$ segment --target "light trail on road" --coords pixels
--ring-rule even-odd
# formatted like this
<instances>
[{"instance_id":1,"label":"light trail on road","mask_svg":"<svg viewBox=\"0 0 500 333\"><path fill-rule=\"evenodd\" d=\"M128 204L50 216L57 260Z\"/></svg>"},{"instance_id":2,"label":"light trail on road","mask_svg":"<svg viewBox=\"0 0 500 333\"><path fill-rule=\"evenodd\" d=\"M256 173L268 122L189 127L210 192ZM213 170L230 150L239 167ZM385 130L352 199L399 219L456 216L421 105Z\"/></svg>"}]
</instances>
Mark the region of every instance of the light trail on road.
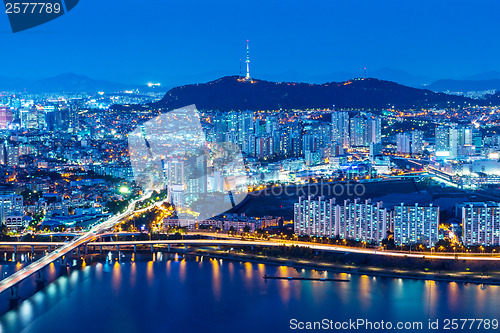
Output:
<instances>
[{"instance_id":1,"label":"light trail on road","mask_svg":"<svg viewBox=\"0 0 500 333\"><path fill-rule=\"evenodd\" d=\"M93 227L90 231L70 242L66 243L61 247L13 274L6 278L0 281L0 293L1 293L16 285L39 270L69 253L80 246L88 243L94 239L100 233L116 225L123 219L133 213L137 203L150 197L153 192L147 192L144 196L131 202L123 213L121 213L112 217L106 221ZM34 246L40 243L25 243ZM19 245L15 243L9 243L12 245Z\"/></svg>"}]
</instances>

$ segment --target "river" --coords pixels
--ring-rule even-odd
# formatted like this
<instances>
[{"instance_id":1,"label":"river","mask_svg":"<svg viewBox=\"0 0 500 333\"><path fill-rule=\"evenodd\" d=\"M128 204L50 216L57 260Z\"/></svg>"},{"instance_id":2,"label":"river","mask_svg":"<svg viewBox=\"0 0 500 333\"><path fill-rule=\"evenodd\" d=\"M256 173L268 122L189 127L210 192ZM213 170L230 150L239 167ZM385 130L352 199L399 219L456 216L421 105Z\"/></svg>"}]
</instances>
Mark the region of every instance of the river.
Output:
<instances>
[{"instance_id":1,"label":"river","mask_svg":"<svg viewBox=\"0 0 500 333\"><path fill-rule=\"evenodd\" d=\"M0 297L0 305L4 310L0 320L0 332L38 332L42 333L117 332L281 332L290 331L290 321L294 319L298 322L329 320L341 322L363 319L373 322L386 321L395 322L423 322L423 329L417 332L437 331L427 329L429 320L480 318L497 319L500 315L500 288L496 286L483 287L476 285L362 276L305 270L273 265L214 259L199 256L155 253L138 255L127 254L119 259L111 256L77 268L70 269L53 265L47 268L46 277L52 282L34 294L34 279L23 282L21 297L26 299L16 309L8 310L7 295ZM262 277L266 274L272 276L291 276L351 279L347 282L266 280ZM7 275L25 265L10 261L2 261L0 265L0 274Z\"/></svg>"}]
</instances>

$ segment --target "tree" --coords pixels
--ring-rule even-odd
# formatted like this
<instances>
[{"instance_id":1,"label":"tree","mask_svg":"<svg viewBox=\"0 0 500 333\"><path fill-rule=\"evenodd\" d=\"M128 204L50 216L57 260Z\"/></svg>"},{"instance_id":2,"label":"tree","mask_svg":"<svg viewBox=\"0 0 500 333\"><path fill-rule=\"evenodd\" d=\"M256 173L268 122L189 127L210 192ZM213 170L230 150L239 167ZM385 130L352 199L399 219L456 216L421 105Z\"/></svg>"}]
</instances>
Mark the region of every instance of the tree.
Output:
<instances>
[{"instance_id":1,"label":"tree","mask_svg":"<svg viewBox=\"0 0 500 333\"><path fill-rule=\"evenodd\" d=\"M396 248L394 240L394 238L387 239L387 238L382 240L382 245L383 245L385 249L390 250L394 250Z\"/></svg>"},{"instance_id":2,"label":"tree","mask_svg":"<svg viewBox=\"0 0 500 333\"><path fill-rule=\"evenodd\" d=\"M124 211L128 205L128 202L126 201L111 201L106 203L106 206L109 212L113 214L116 214Z\"/></svg>"},{"instance_id":3,"label":"tree","mask_svg":"<svg viewBox=\"0 0 500 333\"><path fill-rule=\"evenodd\" d=\"M56 232L63 232L67 229L66 228L64 225L60 224L54 228L52 229Z\"/></svg>"}]
</instances>

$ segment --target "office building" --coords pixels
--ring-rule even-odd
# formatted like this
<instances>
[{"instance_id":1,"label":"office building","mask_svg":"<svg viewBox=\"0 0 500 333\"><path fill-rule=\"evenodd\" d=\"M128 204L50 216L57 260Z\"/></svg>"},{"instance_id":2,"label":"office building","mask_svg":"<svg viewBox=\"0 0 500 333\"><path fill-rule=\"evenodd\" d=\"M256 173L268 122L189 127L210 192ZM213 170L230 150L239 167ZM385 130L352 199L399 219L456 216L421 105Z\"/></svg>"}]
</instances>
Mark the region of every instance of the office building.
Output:
<instances>
[{"instance_id":1,"label":"office building","mask_svg":"<svg viewBox=\"0 0 500 333\"><path fill-rule=\"evenodd\" d=\"M23 216L24 214L23 197L20 195L11 194L13 195L0 195L0 219L2 224L6 224L8 217L14 217Z\"/></svg>"}]
</instances>

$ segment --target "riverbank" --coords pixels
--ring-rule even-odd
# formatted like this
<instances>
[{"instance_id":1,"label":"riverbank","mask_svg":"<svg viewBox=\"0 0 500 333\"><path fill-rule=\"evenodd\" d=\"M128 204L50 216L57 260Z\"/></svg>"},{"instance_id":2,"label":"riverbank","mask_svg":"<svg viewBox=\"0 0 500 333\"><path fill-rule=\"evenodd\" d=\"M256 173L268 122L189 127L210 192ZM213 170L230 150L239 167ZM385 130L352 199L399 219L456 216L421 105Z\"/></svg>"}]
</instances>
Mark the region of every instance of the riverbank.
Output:
<instances>
[{"instance_id":1,"label":"riverbank","mask_svg":"<svg viewBox=\"0 0 500 333\"><path fill-rule=\"evenodd\" d=\"M227 260L242 261L292 267L296 269L303 269L325 271L340 274L344 274L365 275L374 277L395 278L435 281L438 282L445 282L468 283L482 285L500 285L500 274L496 274L450 271L442 272L407 270L392 268L365 267L361 266L357 267L348 265L344 265L297 259L281 258L242 253L227 252L221 251L212 251L204 249L193 252L198 255L205 255L214 258Z\"/></svg>"}]
</instances>

